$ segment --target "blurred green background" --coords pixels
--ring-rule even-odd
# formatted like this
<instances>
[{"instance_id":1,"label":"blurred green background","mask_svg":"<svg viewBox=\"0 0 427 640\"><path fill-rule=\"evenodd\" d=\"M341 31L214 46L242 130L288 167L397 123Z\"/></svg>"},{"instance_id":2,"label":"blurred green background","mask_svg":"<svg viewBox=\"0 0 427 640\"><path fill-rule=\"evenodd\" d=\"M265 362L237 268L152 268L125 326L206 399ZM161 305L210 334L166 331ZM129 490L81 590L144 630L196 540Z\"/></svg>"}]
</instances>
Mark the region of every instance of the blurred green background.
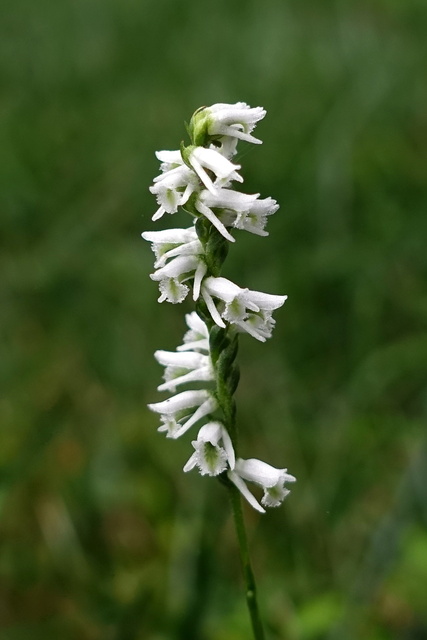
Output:
<instances>
[{"instance_id":1,"label":"blurred green background","mask_svg":"<svg viewBox=\"0 0 427 640\"><path fill-rule=\"evenodd\" d=\"M157 304L157 287L149 278L154 259L140 232L190 223L183 213L151 223L156 202L147 189L159 169L154 150L177 148L185 133L183 124L200 105L241 101L267 108L267 118L256 128L263 147L240 147L245 191L275 197L282 207L269 223L270 236L264 239L239 232L223 274L245 287L289 295L271 341L263 345L243 335L240 353L242 378L237 397L243 457L257 457L288 469L299 479L285 505L262 516L245 509L268 640L427 639L427 286L426 148L427 138L427 8L424 0L292 0L180 2L169 0L2 0L0 24L0 54L2 78L0 153L1 232L0 567L0 639L10 640L248 640L251 636L244 600L233 527L223 488L215 481L182 472L194 432L174 443L156 432L157 419L145 406L164 397L155 391L163 372L151 355L156 348L173 349L181 342L190 301L178 306Z\"/></svg>"}]
</instances>

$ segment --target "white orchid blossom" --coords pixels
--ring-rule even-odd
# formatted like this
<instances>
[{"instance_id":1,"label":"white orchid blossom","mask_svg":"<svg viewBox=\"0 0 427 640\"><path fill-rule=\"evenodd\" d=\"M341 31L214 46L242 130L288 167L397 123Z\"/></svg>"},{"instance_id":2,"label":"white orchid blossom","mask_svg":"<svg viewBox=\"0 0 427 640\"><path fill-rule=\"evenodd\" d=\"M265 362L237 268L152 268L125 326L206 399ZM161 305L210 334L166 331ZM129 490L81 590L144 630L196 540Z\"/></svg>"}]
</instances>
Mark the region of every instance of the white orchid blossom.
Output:
<instances>
[{"instance_id":1,"label":"white orchid blossom","mask_svg":"<svg viewBox=\"0 0 427 640\"><path fill-rule=\"evenodd\" d=\"M280 505L284 499L291 491L283 486L288 482L296 482L295 477L287 473L287 469L278 469L262 461L255 459L249 459L245 460L240 458L236 462L234 470L228 471L228 477L232 481L242 494L255 509L263 513L265 511L254 497L247 487L245 481L249 481L257 484L264 489L264 495L261 501L262 505L268 507L276 507Z\"/></svg>"},{"instance_id":2,"label":"white orchid blossom","mask_svg":"<svg viewBox=\"0 0 427 640\"><path fill-rule=\"evenodd\" d=\"M177 386L190 382L205 382L214 380L215 376L210 357L211 356L192 351L169 352L169 351L158 350L153 355L159 363L165 367L164 380L166 381L158 387L159 391L168 391L175 392Z\"/></svg>"},{"instance_id":3,"label":"white orchid blossom","mask_svg":"<svg viewBox=\"0 0 427 640\"><path fill-rule=\"evenodd\" d=\"M214 194L207 190L203 190L199 196L199 201L204 207L203 212L206 216L206 209L209 209L211 217L214 216L226 226L232 226L239 229L243 229L260 236L267 236L269 233L264 230L267 222L267 216L274 214L279 208L276 201L271 198L259 199L259 194L248 195L230 189L220 188ZM222 210L216 214L212 211L213 208Z\"/></svg>"},{"instance_id":4,"label":"white orchid blossom","mask_svg":"<svg viewBox=\"0 0 427 640\"><path fill-rule=\"evenodd\" d=\"M215 149L196 146L191 149L188 158L188 162L194 170L205 187L212 193L216 193L216 189L231 180L243 182L243 178L237 172L241 165L235 165L229 160ZM215 185L207 171L211 172L216 176Z\"/></svg>"},{"instance_id":5,"label":"white orchid blossom","mask_svg":"<svg viewBox=\"0 0 427 640\"><path fill-rule=\"evenodd\" d=\"M155 281L159 282L160 297L158 298L158 302L167 301L174 304L181 303L186 297L189 291L189 287L183 282L191 278L199 263L195 256L182 256L175 259L160 269L150 274L150 278Z\"/></svg>"},{"instance_id":6,"label":"white orchid blossom","mask_svg":"<svg viewBox=\"0 0 427 640\"><path fill-rule=\"evenodd\" d=\"M195 451L189 459L183 469L185 473L197 466L199 468L201 475L205 475L216 476L228 469L234 469L235 463L235 456L233 446L229 435L222 422L209 422L200 429L197 439L191 442ZM218 444L222 440L222 447Z\"/></svg>"},{"instance_id":7,"label":"white orchid blossom","mask_svg":"<svg viewBox=\"0 0 427 640\"><path fill-rule=\"evenodd\" d=\"M189 288L183 282L194 276L193 294L196 300L199 295L201 282L206 272L207 268L203 258L204 249L198 238L194 226L187 229L174 229L155 232L146 232L142 234L142 238L152 243L152 248L156 256L156 260L154 266L158 269L150 276L152 280L160 282L161 295L158 301L162 302L166 300L173 303L182 302L188 292Z\"/></svg>"},{"instance_id":8,"label":"white orchid blossom","mask_svg":"<svg viewBox=\"0 0 427 640\"><path fill-rule=\"evenodd\" d=\"M185 433L190 427L203 418L217 409L218 404L212 393L207 390L204 389L200 390L192 390L184 391L166 400L156 403L148 404L148 408L153 411L160 414L162 424L158 429L159 432L165 432L168 438L176 439Z\"/></svg>"},{"instance_id":9,"label":"white orchid blossom","mask_svg":"<svg viewBox=\"0 0 427 640\"><path fill-rule=\"evenodd\" d=\"M258 122L265 117L266 111L261 107L250 108L246 103L240 102L233 104L217 103L205 109L207 120L207 129L210 135L215 135L226 136L261 145L262 141L250 135Z\"/></svg>"},{"instance_id":10,"label":"white orchid blossom","mask_svg":"<svg viewBox=\"0 0 427 640\"><path fill-rule=\"evenodd\" d=\"M186 203L192 194L198 187L198 181L193 171L183 163L161 174L154 179L154 183L149 189L156 197L159 208L152 217L153 222L159 219L166 213L173 214L177 212L178 208Z\"/></svg>"},{"instance_id":11,"label":"white orchid blossom","mask_svg":"<svg viewBox=\"0 0 427 640\"><path fill-rule=\"evenodd\" d=\"M271 335L271 331L274 325L271 315L274 310L282 306L288 296L273 295L241 288L226 278L220 277L208 277L202 282L201 294L215 323L219 326L225 328L225 321L238 326L241 330L249 333L262 342ZM218 309L215 303L214 297L221 301Z\"/></svg>"},{"instance_id":12,"label":"white orchid blossom","mask_svg":"<svg viewBox=\"0 0 427 640\"><path fill-rule=\"evenodd\" d=\"M156 269L164 266L168 259L183 255L199 255L203 253L203 248L199 240L196 232L194 226L187 229L180 228L141 233L141 237L145 240L151 243L151 247L156 257L154 265Z\"/></svg>"},{"instance_id":13,"label":"white orchid blossom","mask_svg":"<svg viewBox=\"0 0 427 640\"><path fill-rule=\"evenodd\" d=\"M177 351L186 351L191 350L199 352L209 352L209 331L207 326L195 311L185 316L187 326L190 327L183 337L184 344L177 347Z\"/></svg>"}]
</instances>

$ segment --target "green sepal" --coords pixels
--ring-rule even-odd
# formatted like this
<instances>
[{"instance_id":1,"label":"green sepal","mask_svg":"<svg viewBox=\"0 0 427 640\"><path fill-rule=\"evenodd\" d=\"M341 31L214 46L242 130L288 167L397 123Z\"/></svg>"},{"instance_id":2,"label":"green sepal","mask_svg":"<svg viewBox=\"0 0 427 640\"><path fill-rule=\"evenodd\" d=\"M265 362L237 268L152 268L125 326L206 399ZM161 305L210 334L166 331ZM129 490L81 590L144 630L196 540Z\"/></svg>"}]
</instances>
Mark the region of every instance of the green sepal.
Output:
<instances>
[{"instance_id":1,"label":"green sepal","mask_svg":"<svg viewBox=\"0 0 427 640\"><path fill-rule=\"evenodd\" d=\"M181 141L180 146L180 151L182 159L185 165L192 169L192 167L189 161L190 155L194 149L196 145L192 145L186 146L185 145L183 141Z\"/></svg>"},{"instance_id":2,"label":"green sepal","mask_svg":"<svg viewBox=\"0 0 427 640\"><path fill-rule=\"evenodd\" d=\"M192 144L196 146L208 146L210 139L208 132L209 121L211 117L208 109L204 106L195 111L189 123L188 130Z\"/></svg>"}]
</instances>

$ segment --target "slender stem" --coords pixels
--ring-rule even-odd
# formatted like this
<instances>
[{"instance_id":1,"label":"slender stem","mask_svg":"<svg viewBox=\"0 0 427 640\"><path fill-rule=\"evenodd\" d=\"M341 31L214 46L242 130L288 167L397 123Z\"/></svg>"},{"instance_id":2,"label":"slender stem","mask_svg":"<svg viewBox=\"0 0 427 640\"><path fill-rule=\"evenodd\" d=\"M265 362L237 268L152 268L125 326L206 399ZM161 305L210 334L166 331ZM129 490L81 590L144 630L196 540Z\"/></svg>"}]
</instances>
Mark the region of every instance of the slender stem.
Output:
<instances>
[{"instance_id":1,"label":"slender stem","mask_svg":"<svg viewBox=\"0 0 427 640\"><path fill-rule=\"evenodd\" d=\"M251 564L246 530L243 515L240 494L237 488L231 483L227 483L227 485L231 501L236 531L238 540L240 556L245 583L247 604L251 620L254 640L264 640L265 637L258 606L255 579Z\"/></svg>"},{"instance_id":2,"label":"slender stem","mask_svg":"<svg viewBox=\"0 0 427 640\"><path fill-rule=\"evenodd\" d=\"M233 395L237 385L239 377L235 362L238 347L237 336L228 325L220 338L219 346L223 345L222 351L215 356L216 382L216 391L219 404L223 414L224 423L232 440L236 455L238 455L238 435L236 421L236 410ZM246 593L246 599L252 626L254 640L264 640L264 633L257 602L256 585L250 559L248 543L241 502L240 492L234 484L227 478L222 478L229 491L237 537ZM215 337L211 328L211 346L215 346ZM225 341L221 342L225 337Z\"/></svg>"}]
</instances>

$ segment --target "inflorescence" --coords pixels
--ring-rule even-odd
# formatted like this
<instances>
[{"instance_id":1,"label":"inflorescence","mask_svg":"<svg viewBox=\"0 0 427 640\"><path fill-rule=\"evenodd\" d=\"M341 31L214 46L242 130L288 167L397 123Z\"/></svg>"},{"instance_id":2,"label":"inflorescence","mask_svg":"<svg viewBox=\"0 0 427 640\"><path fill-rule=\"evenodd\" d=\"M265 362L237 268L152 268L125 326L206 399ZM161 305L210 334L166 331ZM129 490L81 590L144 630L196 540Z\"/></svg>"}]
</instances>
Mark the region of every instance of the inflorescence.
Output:
<instances>
[{"instance_id":1,"label":"inflorescence","mask_svg":"<svg viewBox=\"0 0 427 640\"><path fill-rule=\"evenodd\" d=\"M239 165L232 162L239 140L259 144L260 140L252 136L253 129L266 113L262 107L251 108L244 103L205 106L195 112L188 127L191 144L175 151L162 151L155 153L161 164L161 174L154 179L150 191L156 196L158 208L152 219L157 220L166 213L175 214L180 206L192 216L194 225L186 229L177 228L143 233L142 237L151 243L155 256L154 271L150 277L159 284L159 302L181 303L191 291L197 310L186 315L187 330L182 343L175 351L155 351L155 358L165 368L164 381L157 389L175 394L164 401L148 405L150 409L160 415L161 425L158 430L175 440L197 423L204 423L192 445L195 450L184 467L185 472L197 467L202 475L217 476L234 484L253 507L261 512L265 511L247 487L246 480L264 488L261 504L268 507L278 506L290 491L284 485L296 479L284 469L278 469L260 460L236 458L237 436L233 395L239 381L239 372L236 362L238 333L247 333L262 342L271 337L275 322L272 313L284 304L287 296L267 294L241 287L221 276L221 269L231 243L236 242L231 231L238 228L264 237L267 220L279 207L273 198L260 199L260 194L249 195L231 189L232 182L243 182ZM198 389L182 389L197 382Z\"/></svg>"}]
</instances>

